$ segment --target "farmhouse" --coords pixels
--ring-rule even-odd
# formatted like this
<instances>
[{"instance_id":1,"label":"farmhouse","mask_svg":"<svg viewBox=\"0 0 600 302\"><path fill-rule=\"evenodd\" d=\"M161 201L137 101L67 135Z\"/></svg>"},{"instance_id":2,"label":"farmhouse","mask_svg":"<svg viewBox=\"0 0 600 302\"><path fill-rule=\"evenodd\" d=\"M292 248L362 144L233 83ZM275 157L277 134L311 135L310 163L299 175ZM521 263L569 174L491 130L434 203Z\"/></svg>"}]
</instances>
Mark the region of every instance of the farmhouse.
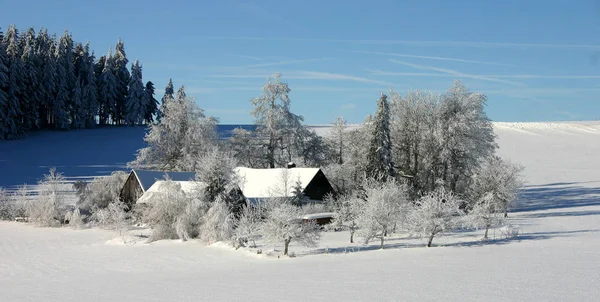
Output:
<instances>
[{"instance_id":1,"label":"farmhouse","mask_svg":"<svg viewBox=\"0 0 600 302\"><path fill-rule=\"evenodd\" d=\"M294 196L294 189L298 185L302 188L302 192L310 201L323 201L327 194L334 194L333 188L320 168L298 168L294 167L288 168L258 169L242 167L237 167L235 170L240 179L240 188L248 203L254 204L263 199L272 198L290 198Z\"/></svg>"},{"instance_id":2,"label":"farmhouse","mask_svg":"<svg viewBox=\"0 0 600 302\"><path fill-rule=\"evenodd\" d=\"M195 172L170 172L146 170L132 170L123 187L120 194L121 200L125 203L129 205L136 203L138 199L142 196L158 181L164 180L166 176L173 181L182 182L188 182L194 180L195 176ZM183 184L181 188L185 191ZM158 190L158 186L153 190Z\"/></svg>"}]
</instances>

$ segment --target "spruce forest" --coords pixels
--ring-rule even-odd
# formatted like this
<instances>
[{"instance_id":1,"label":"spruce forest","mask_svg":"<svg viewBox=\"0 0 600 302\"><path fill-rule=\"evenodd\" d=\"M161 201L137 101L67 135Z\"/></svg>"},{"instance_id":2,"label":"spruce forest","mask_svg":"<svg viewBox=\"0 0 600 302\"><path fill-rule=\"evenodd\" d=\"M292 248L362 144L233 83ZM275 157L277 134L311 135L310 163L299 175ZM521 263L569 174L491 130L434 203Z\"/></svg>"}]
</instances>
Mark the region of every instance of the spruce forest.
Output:
<instances>
[{"instance_id":1,"label":"spruce forest","mask_svg":"<svg viewBox=\"0 0 600 302\"><path fill-rule=\"evenodd\" d=\"M128 70L129 61L126 55L124 42L118 39L115 48L97 58L94 52L89 47L89 43L76 42L67 30L59 37L42 27L37 33L33 27L21 32L12 24L4 34L0 29L0 139L20 139L28 132L43 129L61 130L91 128L100 125L139 125L151 123L158 112L158 103L154 96L154 84L149 81L144 84L142 80L142 65L136 60Z\"/></svg>"}]
</instances>

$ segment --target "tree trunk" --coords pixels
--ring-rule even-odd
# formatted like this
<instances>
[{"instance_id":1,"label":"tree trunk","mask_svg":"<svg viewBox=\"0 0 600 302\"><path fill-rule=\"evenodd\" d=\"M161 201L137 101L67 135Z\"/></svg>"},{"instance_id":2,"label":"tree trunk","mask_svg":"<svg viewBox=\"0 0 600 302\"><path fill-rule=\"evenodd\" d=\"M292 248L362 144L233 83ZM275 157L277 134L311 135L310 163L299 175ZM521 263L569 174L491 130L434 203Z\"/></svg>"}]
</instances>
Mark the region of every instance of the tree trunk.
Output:
<instances>
[{"instance_id":1,"label":"tree trunk","mask_svg":"<svg viewBox=\"0 0 600 302\"><path fill-rule=\"evenodd\" d=\"M433 239L435 234L433 233L431 233L429 237L429 238L428 242L427 247L431 247Z\"/></svg>"},{"instance_id":2,"label":"tree trunk","mask_svg":"<svg viewBox=\"0 0 600 302\"><path fill-rule=\"evenodd\" d=\"M504 216L504 218L508 218L508 213L507 209L505 209Z\"/></svg>"},{"instance_id":3,"label":"tree trunk","mask_svg":"<svg viewBox=\"0 0 600 302\"><path fill-rule=\"evenodd\" d=\"M284 256L288 255L288 250L289 244L291 240L292 239L285 239L284 242L284 252L283 254Z\"/></svg>"},{"instance_id":4,"label":"tree trunk","mask_svg":"<svg viewBox=\"0 0 600 302\"><path fill-rule=\"evenodd\" d=\"M350 243L354 243L353 236L354 236L354 232L352 230L350 233Z\"/></svg>"},{"instance_id":5,"label":"tree trunk","mask_svg":"<svg viewBox=\"0 0 600 302\"><path fill-rule=\"evenodd\" d=\"M382 250L384 246L384 236L381 236L380 247Z\"/></svg>"},{"instance_id":6,"label":"tree trunk","mask_svg":"<svg viewBox=\"0 0 600 302\"><path fill-rule=\"evenodd\" d=\"M486 227L484 235L484 240L487 240L488 238L488 232L490 225L488 225L490 224L486 225Z\"/></svg>"}]
</instances>

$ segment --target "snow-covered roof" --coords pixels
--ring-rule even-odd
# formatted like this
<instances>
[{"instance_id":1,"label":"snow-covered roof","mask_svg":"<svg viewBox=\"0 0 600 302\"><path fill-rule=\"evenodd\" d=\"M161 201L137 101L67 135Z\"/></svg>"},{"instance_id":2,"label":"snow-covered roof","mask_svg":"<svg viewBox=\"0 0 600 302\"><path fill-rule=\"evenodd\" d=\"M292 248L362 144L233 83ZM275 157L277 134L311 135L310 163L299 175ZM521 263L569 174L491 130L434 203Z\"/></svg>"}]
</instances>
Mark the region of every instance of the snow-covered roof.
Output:
<instances>
[{"instance_id":1,"label":"snow-covered roof","mask_svg":"<svg viewBox=\"0 0 600 302\"><path fill-rule=\"evenodd\" d=\"M147 203L152 200L158 197L159 198L165 194L166 181L157 181L138 199L137 203ZM201 182L191 181L172 181L180 186L182 191L187 195L197 194L197 192L205 187L205 184Z\"/></svg>"},{"instance_id":2,"label":"snow-covered roof","mask_svg":"<svg viewBox=\"0 0 600 302\"><path fill-rule=\"evenodd\" d=\"M322 213L318 213L308 214L303 216L302 219L310 220L324 218L332 218L337 214L333 212L324 212Z\"/></svg>"},{"instance_id":3,"label":"snow-covered roof","mask_svg":"<svg viewBox=\"0 0 600 302\"><path fill-rule=\"evenodd\" d=\"M278 197L289 197L293 196L293 189L299 179L303 190L309 184L320 170L319 168L285 168L263 169L258 169L242 167L238 167L234 170L241 179L240 184L240 188L247 199L254 199Z\"/></svg>"},{"instance_id":4,"label":"snow-covered roof","mask_svg":"<svg viewBox=\"0 0 600 302\"><path fill-rule=\"evenodd\" d=\"M148 191L151 186L158 180L164 180L165 174L167 174L171 180L176 181L189 181L195 179L195 172L171 172L148 170L133 170L144 192Z\"/></svg>"}]
</instances>

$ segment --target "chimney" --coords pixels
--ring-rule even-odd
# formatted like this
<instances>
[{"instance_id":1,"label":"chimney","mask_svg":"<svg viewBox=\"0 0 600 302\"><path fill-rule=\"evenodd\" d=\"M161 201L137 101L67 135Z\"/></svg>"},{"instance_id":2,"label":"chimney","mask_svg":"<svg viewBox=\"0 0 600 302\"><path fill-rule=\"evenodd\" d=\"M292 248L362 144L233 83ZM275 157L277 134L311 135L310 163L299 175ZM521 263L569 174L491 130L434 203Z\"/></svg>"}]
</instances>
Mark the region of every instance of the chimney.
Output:
<instances>
[{"instance_id":1,"label":"chimney","mask_svg":"<svg viewBox=\"0 0 600 302\"><path fill-rule=\"evenodd\" d=\"M293 162L289 162L287 165L287 167L288 169L293 168L297 167L295 166L297 165Z\"/></svg>"}]
</instances>

